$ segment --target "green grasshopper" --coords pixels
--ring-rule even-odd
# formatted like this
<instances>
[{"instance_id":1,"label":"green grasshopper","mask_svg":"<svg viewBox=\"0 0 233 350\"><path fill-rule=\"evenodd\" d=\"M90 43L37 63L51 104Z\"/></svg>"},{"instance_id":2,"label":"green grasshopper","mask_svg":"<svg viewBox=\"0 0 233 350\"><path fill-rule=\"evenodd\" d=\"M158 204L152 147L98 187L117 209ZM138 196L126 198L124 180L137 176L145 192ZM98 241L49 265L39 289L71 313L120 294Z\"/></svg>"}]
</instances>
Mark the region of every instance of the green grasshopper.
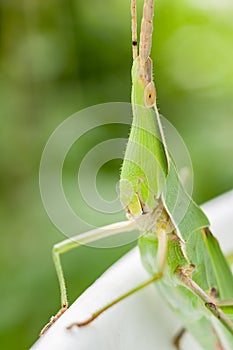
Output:
<instances>
[{"instance_id":1,"label":"green grasshopper","mask_svg":"<svg viewBox=\"0 0 233 350\"><path fill-rule=\"evenodd\" d=\"M154 0L145 0L141 25L139 49L137 38L137 23L136 0L131 0L133 65L132 70L132 102L133 120L121 172L120 185L120 198L126 211L128 220L92 230L69 239L55 245L53 249L53 258L57 273L61 292L61 309L41 331L41 335L68 309L68 302L63 272L60 261L60 255L74 248L108 236L137 229L141 233L138 242L143 264L150 274L151 278L92 314L90 318L82 322L71 324L68 329L74 326L83 326L88 324L113 305L152 283L156 285L163 297L181 320L184 327L174 339L174 345L178 348L182 336L185 330L189 331L201 346L205 349L233 349L233 276L227 261L223 254L217 241L209 229L209 221L203 212L186 193L179 177L172 157L167 148L156 104L156 92L152 72L152 61L150 57L152 42ZM183 215L176 209L186 207Z\"/></svg>"}]
</instances>

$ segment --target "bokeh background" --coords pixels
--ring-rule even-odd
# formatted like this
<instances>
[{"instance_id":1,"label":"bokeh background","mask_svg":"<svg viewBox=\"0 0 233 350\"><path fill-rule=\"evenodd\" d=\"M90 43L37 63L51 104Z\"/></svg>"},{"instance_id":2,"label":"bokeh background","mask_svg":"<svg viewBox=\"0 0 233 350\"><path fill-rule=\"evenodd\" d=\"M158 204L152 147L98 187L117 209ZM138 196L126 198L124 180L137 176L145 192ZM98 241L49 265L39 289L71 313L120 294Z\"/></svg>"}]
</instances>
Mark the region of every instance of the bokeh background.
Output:
<instances>
[{"instance_id":1,"label":"bokeh background","mask_svg":"<svg viewBox=\"0 0 233 350\"><path fill-rule=\"evenodd\" d=\"M59 307L59 289L51 257L51 249L53 244L63 239L63 235L51 223L42 205L38 182L38 174L41 155L48 137L63 120L80 109L99 103L117 101L128 102L130 98L131 37L130 30L130 0L94 0L4 1L0 1L0 92L1 114L0 142L1 154L1 190L0 301L1 305L0 336L1 349L27 349L36 339L41 328ZM195 177L194 197L199 204L232 188L233 170L232 164L233 138L233 6L231 0L164 0L156 1L155 26L152 58L155 63L155 75L160 111L179 131L186 143L192 158ZM133 243L122 247L107 249L98 249L83 247L62 257L71 302L110 265L135 244ZM108 126L86 136L77 149L77 159L74 150L66 168L67 181L85 153L101 140L128 135L128 129ZM120 161L114 160L102 168L98 183L99 188L112 187L118 176ZM107 223L102 215L98 225Z\"/></svg>"}]
</instances>

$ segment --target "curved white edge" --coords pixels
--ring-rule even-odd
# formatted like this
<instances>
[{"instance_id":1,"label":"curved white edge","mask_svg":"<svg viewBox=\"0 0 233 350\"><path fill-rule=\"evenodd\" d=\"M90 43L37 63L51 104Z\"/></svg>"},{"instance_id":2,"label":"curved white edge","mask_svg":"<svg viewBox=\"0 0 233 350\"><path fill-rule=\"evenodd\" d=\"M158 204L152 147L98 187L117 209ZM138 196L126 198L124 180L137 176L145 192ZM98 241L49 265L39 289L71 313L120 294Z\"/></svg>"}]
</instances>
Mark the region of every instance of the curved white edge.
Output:
<instances>
[{"instance_id":1,"label":"curved white edge","mask_svg":"<svg viewBox=\"0 0 233 350\"><path fill-rule=\"evenodd\" d=\"M154 286L149 286L111 308L89 325L81 328L74 328L70 331L66 330L67 326L76 321L82 321L95 311L114 299L148 278L148 274L141 265L138 249L135 248L116 263L109 269L79 297L61 318L32 346L31 350L90 350L94 349L107 350L126 350L130 349L139 350L144 349L151 350L159 349L172 350L171 338L182 326L158 294ZM219 240L224 250L228 253L233 247L232 229L233 225L233 190L203 205L202 207L210 220L212 230ZM185 335L182 345L182 349L196 350L200 349L191 336Z\"/></svg>"}]
</instances>

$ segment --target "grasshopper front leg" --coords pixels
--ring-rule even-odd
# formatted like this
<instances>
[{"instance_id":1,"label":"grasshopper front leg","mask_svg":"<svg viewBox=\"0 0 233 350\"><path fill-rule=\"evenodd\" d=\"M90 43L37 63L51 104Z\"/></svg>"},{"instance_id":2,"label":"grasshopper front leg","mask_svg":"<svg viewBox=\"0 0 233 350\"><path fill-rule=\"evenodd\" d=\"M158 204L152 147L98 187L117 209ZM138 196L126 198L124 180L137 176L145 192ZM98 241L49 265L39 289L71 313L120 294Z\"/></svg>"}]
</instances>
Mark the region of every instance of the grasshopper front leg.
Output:
<instances>
[{"instance_id":1,"label":"grasshopper front leg","mask_svg":"<svg viewBox=\"0 0 233 350\"><path fill-rule=\"evenodd\" d=\"M123 221L125 222L120 222L94 229L85 233L80 234L70 238L59 243L54 246L52 251L53 259L58 278L60 288L61 296L61 309L50 320L40 332L40 336L44 334L57 320L68 308L68 302L66 286L62 266L61 267L60 255L73 249L79 247L84 244L87 244L100 239L114 235L119 233L132 231L136 228L134 223L131 221Z\"/></svg>"}]
</instances>

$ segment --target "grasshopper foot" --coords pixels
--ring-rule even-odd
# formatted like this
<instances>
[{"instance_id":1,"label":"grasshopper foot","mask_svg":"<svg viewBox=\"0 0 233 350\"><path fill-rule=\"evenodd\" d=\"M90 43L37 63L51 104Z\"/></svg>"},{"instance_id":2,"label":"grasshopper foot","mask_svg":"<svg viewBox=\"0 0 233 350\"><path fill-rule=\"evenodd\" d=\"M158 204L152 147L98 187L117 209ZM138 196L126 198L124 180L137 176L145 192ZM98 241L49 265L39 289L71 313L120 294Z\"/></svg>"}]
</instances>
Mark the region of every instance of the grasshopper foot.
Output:
<instances>
[{"instance_id":1,"label":"grasshopper foot","mask_svg":"<svg viewBox=\"0 0 233 350\"><path fill-rule=\"evenodd\" d=\"M68 306L67 305L63 305L61 309L58 311L56 315L51 317L50 321L44 326L40 333L40 336L44 335L49 328L57 321L60 317L68 308Z\"/></svg>"},{"instance_id":2,"label":"grasshopper foot","mask_svg":"<svg viewBox=\"0 0 233 350\"><path fill-rule=\"evenodd\" d=\"M93 321L96 317L95 315L94 315L90 317L84 321L83 322L73 323L66 328L69 330L74 327L76 326L77 327L82 327L87 325Z\"/></svg>"},{"instance_id":3,"label":"grasshopper foot","mask_svg":"<svg viewBox=\"0 0 233 350\"><path fill-rule=\"evenodd\" d=\"M174 337L172 341L173 344L177 350L180 350L180 343L185 332L186 332L185 328L182 328Z\"/></svg>"}]
</instances>

